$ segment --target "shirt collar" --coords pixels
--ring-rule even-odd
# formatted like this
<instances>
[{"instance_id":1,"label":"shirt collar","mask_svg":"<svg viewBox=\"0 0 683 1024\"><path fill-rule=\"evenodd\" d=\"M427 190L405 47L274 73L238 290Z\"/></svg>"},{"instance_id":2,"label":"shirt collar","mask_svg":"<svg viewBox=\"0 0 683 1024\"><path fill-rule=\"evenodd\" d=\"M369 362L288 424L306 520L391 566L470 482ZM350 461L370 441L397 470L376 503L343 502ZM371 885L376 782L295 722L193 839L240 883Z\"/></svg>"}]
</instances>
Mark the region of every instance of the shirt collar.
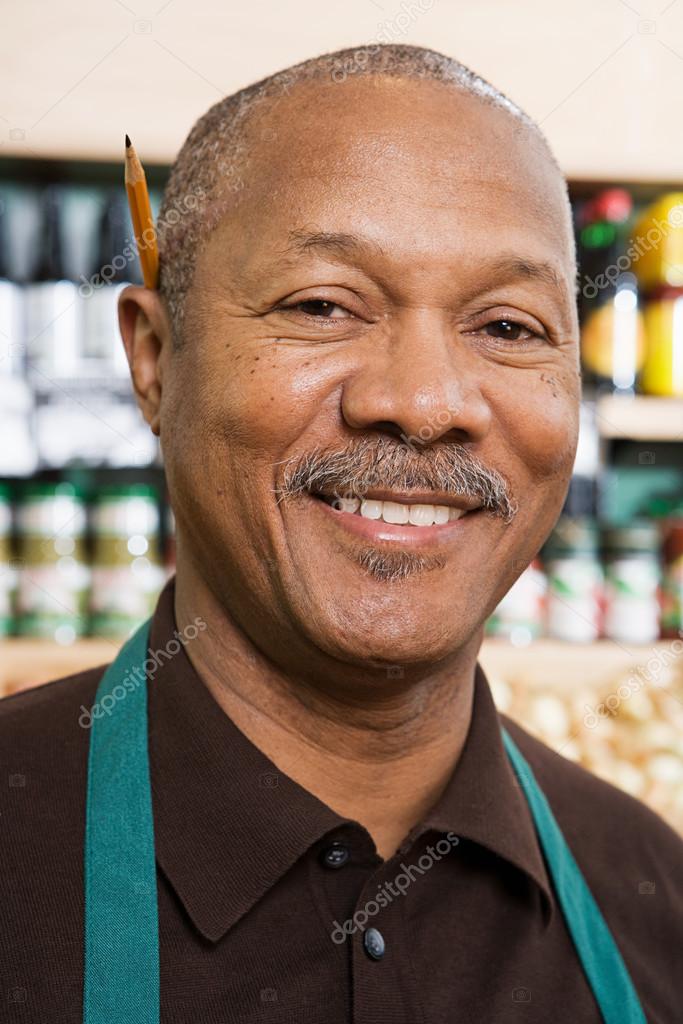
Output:
<instances>
[{"instance_id":1,"label":"shirt collar","mask_svg":"<svg viewBox=\"0 0 683 1024\"><path fill-rule=\"evenodd\" d=\"M311 846L329 832L353 821L342 817L278 769L232 722L200 679L178 639L174 611L174 579L162 591L150 628L151 658L168 649L168 656L155 658L159 667L149 674L149 744L157 861L201 935L215 942L259 900ZM545 896L546 924L552 909L552 892L529 811L503 748L499 720L483 670L477 664L472 720L462 754L442 796L411 837L432 828L477 842L513 864L536 882Z\"/></svg>"},{"instance_id":2,"label":"shirt collar","mask_svg":"<svg viewBox=\"0 0 683 1024\"><path fill-rule=\"evenodd\" d=\"M443 793L419 828L453 832L459 837L478 843L524 872L539 888L543 896L545 924L550 924L554 907L553 889L539 844L532 815L504 747L500 720L487 679L481 665L476 663L471 723L461 755Z\"/></svg>"}]
</instances>

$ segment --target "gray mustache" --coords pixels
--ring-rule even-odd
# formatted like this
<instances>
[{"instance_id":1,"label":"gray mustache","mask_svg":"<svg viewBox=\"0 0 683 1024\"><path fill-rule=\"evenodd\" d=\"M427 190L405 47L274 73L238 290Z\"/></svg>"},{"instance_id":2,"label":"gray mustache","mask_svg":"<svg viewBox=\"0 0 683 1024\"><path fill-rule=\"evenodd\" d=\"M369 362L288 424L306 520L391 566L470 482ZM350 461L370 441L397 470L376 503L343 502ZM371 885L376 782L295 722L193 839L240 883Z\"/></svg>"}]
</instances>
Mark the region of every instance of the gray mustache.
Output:
<instances>
[{"instance_id":1,"label":"gray mustache","mask_svg":"<svg viewBox=\"0 0 683 1024\"><path fill-rule=\"evenodd\" d=\"M384 437L355 439L343 450L320 448L286 461L281 483L276 490L278 497L291 497L304 493L323 493L337 497L361 497L372 488L406 491L413 490L432 490L455 496L465 496L477 500L485 510L510 522L516 513L517 506L510 492L508 482L495 470L487 467L461 444L451 444L425 447L419 454L411 447Z\"/></svg>"}]
</instances>

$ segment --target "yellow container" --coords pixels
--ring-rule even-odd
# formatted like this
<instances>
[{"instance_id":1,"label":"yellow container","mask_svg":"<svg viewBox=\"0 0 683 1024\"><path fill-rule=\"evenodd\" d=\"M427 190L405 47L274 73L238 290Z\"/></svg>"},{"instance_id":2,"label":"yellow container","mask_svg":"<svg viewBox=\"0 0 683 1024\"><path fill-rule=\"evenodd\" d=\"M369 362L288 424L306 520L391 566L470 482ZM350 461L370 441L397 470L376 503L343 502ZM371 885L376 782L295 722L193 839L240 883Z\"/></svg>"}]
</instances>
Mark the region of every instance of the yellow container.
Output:
<instances>
[{"instance_id":1,"label":"yellow container","mask_svg":"<svg viewBox=\"0 0 683 1024\"><path fill-rule=\"evenodd\" d=\"M672 192L662 196L645 211L635 226L632 237L629 241L629 251L632 255L632 268L638 279L642 292L664 285L683 288L683 192Z\"/></svg>"},{"instance_id":2,"label":"yellow container","mask_svg":"<svg viewBox=\"0 0 683 1024\"><path fill-rule=\"evenodd\" d=\"M683 396L683 288L673 288L667 287L653 293L644 308L644 319L646 335L646 352L640 379L640 390L647 394L666 396Z\"/></svg>"}]
</instances>

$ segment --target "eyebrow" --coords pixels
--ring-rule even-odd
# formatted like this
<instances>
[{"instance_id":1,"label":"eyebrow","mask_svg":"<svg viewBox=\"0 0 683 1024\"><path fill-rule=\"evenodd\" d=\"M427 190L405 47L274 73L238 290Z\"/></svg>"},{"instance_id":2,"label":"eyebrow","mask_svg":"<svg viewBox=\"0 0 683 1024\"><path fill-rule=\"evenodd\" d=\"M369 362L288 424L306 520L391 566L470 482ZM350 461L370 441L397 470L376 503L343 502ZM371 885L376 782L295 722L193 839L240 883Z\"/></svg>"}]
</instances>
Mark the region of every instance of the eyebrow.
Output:
<instances>
[{"instance_id":1,"label":"eyebrow","mask_svg":"<svg viewBox=\"0 0 683 1024\"><path fill-rule=\"evenodd\" d=\"M283 255L290 255L296 258L311 253L318 253L344 259L350 256L368 253L386 258L387 253L376 240L366 237L347 233L329 232L310 232L303 230L293 230L289 232L289 243L283 251Z\"/></svg>"},{"instance_id":2,"label":"eyebrow","mask_svg":"<svg viewBox=\"0 0 683 1024\"><path fill-rule=\"evenodd\" d=\"M374 255L387 258L388 253L376 240L363 236L345 233L317 231L313 232L299 229L290 231L288 236L289 244L279 252L286 262L294 262L306 254L318 254L342 261L358 255ZM566 290L566 285L557 269L551 262L524 257L513 252L500 256L486 266L487 271L505 281L520 280L539 281L564 294Z\"/></svg>"}]
</instances>

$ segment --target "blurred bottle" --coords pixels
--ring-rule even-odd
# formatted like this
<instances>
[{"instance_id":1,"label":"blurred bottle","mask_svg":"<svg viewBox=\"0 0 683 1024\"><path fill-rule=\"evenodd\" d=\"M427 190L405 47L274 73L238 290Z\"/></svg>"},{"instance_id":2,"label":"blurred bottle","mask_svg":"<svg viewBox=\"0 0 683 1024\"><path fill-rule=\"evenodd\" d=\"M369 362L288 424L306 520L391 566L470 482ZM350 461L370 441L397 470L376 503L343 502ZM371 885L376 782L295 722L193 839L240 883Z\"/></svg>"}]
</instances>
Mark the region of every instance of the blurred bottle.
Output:
<instances>
[{"instance_id":1,"label":"blurred bottle","mask_svg":"<svg viewBox=\"0 0 683 1024\"><path fill-rule=\"evenodd\" d=\"M650 292L644 307L644 317L646 336L646 353L641 376L639 390L646 394L683 397L683 288L663 285Z\"/></svg>"},{"instance_id":2,"label":"blurred bottle","mask_svg":"<svg viewBox=\"0 0 683 1024\"><path fill-rule=\"evenodd\" d=\"M578 440L573 471L562 512L563 515L572 518L594 518L597 513L598 491L598 482L600 467L600 438L596 418L595 403L582 400L579 410L579 427Z\"/></svg>"},{"instance_id":3,"label":"blurred bottle","mask_svg":"<svg viewBox=\"0 0 683 1024\"><path fill-rule=\"evenodd\" d=\"M635 226L633 243L639 254L633 265L642 292L648 294L654 289L664 285L672 287L683 287L683 192L671 192L663 195L643 211Z\"/></svg>"},{"instance_id":4,"label":"blurred bottle","mask_svg":"<svg viewBox=\"0 0 683 1024\"><path fill-rule=\"evenodd\" d=\"M96 254L90 276L81 278L79 292L83 300L83 313L81 347L84 375L104 377L111 376L128 377L128 366L118 326L118 297L125 286L133 281L136 254L128 229L128 215L121 189L108 195L98 228Z\"/></svg>"},{"instance_id":5,"label":"blurred bottle","mask_svg":"<svg viewBox=\"0 0 683 1024\"><path fill-rule=\"evenodd\" d=\"M645 340L642 317L638 307L638 282L632 267L634 256L629 235L633 207L631 196L624 189L608 189L600 193L583 208L579 238L579 260L581 268L581 357L586 390L595 394L604 392L633 393L644 356Z\"/></svg>"},{"instance_id":6,"label":"blurred bottle","mask_svg":"<svg viewBox=\"0 0 683 1024\"><path fill-rule=\"evenodd\" d=\"M24 353L23 294L21 286L11 278L6 206L6 199L0 199L0 374L18 378L23 375Z\"/></svg>"},{"instance_id":7,"label":"blurred bottle","mask_svg":"<svg viewBox=\"0 0 683 1024\"><path fill-rule=\"evenodd\" d=\"M662 637L667 638L676 638L683 637L683 504L680 504L663 523L663 552L662 611Z\"/></svg>"},{"instance_id":8,"label":"blurred bottle","mask_svg":"<svg viewBox=\"0 0 683 1024\"><path fill-rule=\"evenodd\" d=\"M548 579L548 588L546 608L546 631L548 636L562 640L585 643L594 641L600 635L602 626L603 574L598 555L599 550L597 526L593 520L561 517L541 552Z\"/></svg>"},{"instance_id":9,"label":"blurred bottle","mask_svg":"<svg viewBox=\"0 0 683 1024\"><path fill-rule=\"evenodd\" d=\"M661 196L643 212L636 226L634 242L642 252L634 266L644 298L644 318L646 337L646 352L639 389L644 393L665 396L683 396L683 192L671 192Z\"/></svg>"},{"instance_id":10,"label":"blurred bottle","mask_svg":"<svg viewBox=\"0 0 683 1024\"><path fill-rule=\"evenodd\" d=\"M659 586L660 582L660 537L656 522L649 520L634 520L627 526L606 528L603 533L602 543L605 572L605 608L604 631L608 638L626 643L651 643L658 639L660 630Z\"/></svg>"},{"instance_id":11,"label":"blurred bottle","mask_svg":"<svg viewBox=\"0 0 683 1024\"><path fill-rule=\"evenodd\" d=\"M29 475L36 468L37 454L32 428L33 395L24 378L25 361L24 294L22 287L12 279L10 264L17 264L11 258L9 239L7 199L3 195L0 199L0 437L12 439L11 444L6 443L0 446L0 475Z\"/></svg>"},{"instance_id":12,"label":"blurred bottle","mask_svg":"<svg viewBox=\"0 0 683 1024\"><path fill-rule=\"evenodd\" d=\"M42 197L42 232L40 253L34 270L33 283L25 286L25 322L27 359L29 372L37 387L48 386L54 379L76 377L78 369L78 350L81 304L76 283L68 279L65 271L64 244L62 228L62 188L52 184L44 190Z\"/></svg>"}]
</instances>

